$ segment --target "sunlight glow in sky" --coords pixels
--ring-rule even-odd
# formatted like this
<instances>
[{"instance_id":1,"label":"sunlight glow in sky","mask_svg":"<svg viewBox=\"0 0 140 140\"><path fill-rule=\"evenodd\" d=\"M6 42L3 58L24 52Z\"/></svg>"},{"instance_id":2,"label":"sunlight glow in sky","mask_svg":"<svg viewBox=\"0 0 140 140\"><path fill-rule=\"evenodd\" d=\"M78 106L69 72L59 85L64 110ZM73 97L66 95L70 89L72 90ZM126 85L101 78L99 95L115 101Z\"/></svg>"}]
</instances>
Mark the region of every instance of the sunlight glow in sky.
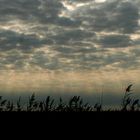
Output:
<instances>
[{"instance_id":1,"label":"sunlight glow in sky","mask_svg":"<svg viewBox=\"0 0 140 140\"><path fill-rule=\"evenodd\" d=\"M93 94L91 93L99 91L102 86L107 87L103 90L110 93L121 91L123 87L130 83L136 83L136 92L140 91L139 85L140 69L140 7L140 0L85 0L11 0L0 0L0 73L1 71L0 80L0 88L1 92L20 91L20 90L24 91L31 90L28 92L40 92L51 91L49 92L59 91L63 93L67 91L72 92L83 92ZM112 87L116 87L116 91L112 90Z\"/></svg>"}]
</instances>

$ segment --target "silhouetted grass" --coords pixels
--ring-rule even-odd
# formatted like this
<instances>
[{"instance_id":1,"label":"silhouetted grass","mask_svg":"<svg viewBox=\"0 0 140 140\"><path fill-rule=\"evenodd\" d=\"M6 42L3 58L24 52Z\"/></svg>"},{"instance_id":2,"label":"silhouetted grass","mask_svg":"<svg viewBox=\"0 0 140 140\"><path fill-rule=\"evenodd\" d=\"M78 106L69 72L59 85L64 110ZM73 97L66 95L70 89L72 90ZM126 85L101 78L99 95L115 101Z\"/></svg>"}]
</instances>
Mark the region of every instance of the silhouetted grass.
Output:
<instances>
[{"instance_id":1,"label":"silhouetted grass","mask_svg":"<svg viewBox=\"0 0 140 140\"><path fill-rule=\"evenodd\" d=\"M129 85L125 90L124 96L122 100L122 102L120 110L116 109L111 109L111 108L107 110L103 110L103 107L101 103L97 103L94 105L93 106L89 104L84 102L82 98L79 96L74 96L71 98L70 98L68 102L63 102L65 101L61 98L60 98L58 103L52 98L49 95L45 100L39 101L37 100L35 95L34 93L29 97L28 102L24 105L23 106L21 102L21 98L20 96L16 103L14 103L11 101L5 100L1 95L0 98L0 112L100 112L105 111L109 112L114 111L140 111L140 106L139 99L134 99L136 98L132 97L133 94L131 89L133 85Z\"/></svg>"},{"instance_id":2,"label":"silhouetted grass","mask_svg":"<svg viewBox=\"0 0 140 140\"><path fill-rule=\"evenodd\" d=\"M133 94L131 88L132 88L132 84L128 86L125 91L125 95L124 95L122 103L122 107L121 111L139 111L140 104L139 103L139 99L136 99L132 97Z\"/></svg>"}]
</instances>

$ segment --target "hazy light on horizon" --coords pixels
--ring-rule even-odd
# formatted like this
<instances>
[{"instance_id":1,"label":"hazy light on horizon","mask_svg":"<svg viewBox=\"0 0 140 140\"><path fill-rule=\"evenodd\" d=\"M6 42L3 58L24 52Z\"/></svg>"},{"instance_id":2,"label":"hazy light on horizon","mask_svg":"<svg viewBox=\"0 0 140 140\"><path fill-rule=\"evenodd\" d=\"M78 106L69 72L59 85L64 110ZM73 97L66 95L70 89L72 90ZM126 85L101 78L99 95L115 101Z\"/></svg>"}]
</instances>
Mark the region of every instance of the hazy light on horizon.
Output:
<instances>
[{"instance_id":1,"label":"hazy light on horizon","mask_svg":"<svg viewBox=\"0 0 140 140\"><path fill-rule=\"evenodd\" d=\"M1 93L13 94L17 93L17 95L23 92L27 94L28 93L29 94L33 93L42 94L46 93L46 95L49 94L65 94L63 95L77 93L85 95L99 94L103 91L106 95L106 93L110 94L110 93L118 95L122 94L128 84L133 83L134 85L134 92L137 93L140 91L139 85L138 84L140 81L137 77L138 76L140 71L138 71L132 70L134 71L110 72L98 72L100 71L88 72L59 72L49 73L44 71L40 72L8 72L10 73L3 72L0 77L0 89Z\"/></svg>"}]
</instances>

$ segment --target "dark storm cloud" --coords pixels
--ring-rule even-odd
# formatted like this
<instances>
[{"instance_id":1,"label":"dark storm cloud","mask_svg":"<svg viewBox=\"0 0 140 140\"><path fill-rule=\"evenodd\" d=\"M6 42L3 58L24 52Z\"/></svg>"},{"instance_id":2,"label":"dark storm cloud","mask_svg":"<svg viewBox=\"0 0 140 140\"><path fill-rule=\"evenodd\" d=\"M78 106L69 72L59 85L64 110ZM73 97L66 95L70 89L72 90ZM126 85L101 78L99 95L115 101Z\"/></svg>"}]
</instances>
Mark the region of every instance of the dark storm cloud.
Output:
<instances>
[{"instance_id":1,"label":"dark storm cloud","mask_svg":"<svg viewBox=\"0 0 140 140\"><path fill-rule=\"evenodd\" d=\"M64 27L77 27L78 28L80 24L81 26L81 21L73 20L69 18L65 17L61 17L57 18L57 20L52 21L57 25Z\"/></svg>"},{"instance_id":2,"label":"dark storm cloud","mask_svg":"<svg viewBox=\"0 0 140 140\"><path fill-rule=\"evenodd\" d=\"M78 47L80 46L76 47L77 46L69 47L63 46L61 47L54 47L54 51L55 50L64 54L69 54L82 53L91 53L96 52L96 48L94 46L88 47L83 46L85 47Z\"/></svg>"},{"instance_id":3,"label":"dark storm cloud","mask_svg":"<svg viewBox=\"0 0 140 140\"><path fill-rule=\"evenodd\" d=\"M62 4L61 1L57 0L35 0L37 1L31 0L12 0L14 1L8 0L1 0L0 3L0 22L8 22L14 20L21 20L25 22L32 22L30 23L38 22L42 24L57 24L63 26L77 26L77 24L75 21L65 17L59 17L59 14L61 14L61 11L65 9Z\"/></svg>"},{"instance_id":4,"label":"dark storm cloud","mask_svg":"<svg viewBox=\"0 0 140 140\"><path fill-rule=\"evenodd\" d=\"M69 0L70 2L81 3L94 2L96 0Z\"/></svg>"},{"instance_id":5,"label":"dark storm cloud","mask_svg":"<svg viewBox=\"0 0 140 140\"><path fill-rule=\"evenodd\" d=\"M56 0L12 0L14 1L8 0L0 0L0 20L1 22L6 21L8 21L16 19L26 20L30 21L30 22L35 20L44 22L55 21L58 17L58 15L62 12L60 11L64 8L61 2L62 1Z\"/></svg>"},{"instance_id":6,"label":"dark storm cloud","mask_svg":"<svg viewBox=\"0 0 140 140\"><path fill-rule=\"evenodd\" d=\"M132 45L132 42L129 36L123 35L110 35L106 36L101 37L100 41L99 39L99 44L104 47L107 48L119 48L128 47Z\"/></svg>"},{"instance_id":7,"label":"dark storm cloud","mask_svg":"<svg viewBox=\"0 0 140 140\"><path fill-rule=\"evenodd\" d=\"M140 44L140 39L137 39L133 41L136 46L139 46Z\"/></svg>"},{"instance_id":8,"label":"dark storm cloud","mask_svg":"<svg viewBox=\"0 0 140 140\"><path fill-rule=\"evenodd\" d=\"M6 69L7 65L12 65L16 69L24 68L25 65L36 66L45 69L55 70L59 69L64 70L97 69L109 65L113 65L114 67L125 68L136 66L139 62L138 63L138 58L137 51L134 50L132 57L130 54L124 53L120 53L120 55L114 51L111 52L109 49L118 49L122 48L126 49L130 47L137 47L139 44L139 40L132 40L130 36L134 33L139 30L139 26L138 22L140 18L139 15L140 10L139 5L139 0L132 1L118 0L108 0L103 3L94 3L93 0L24 0L0 0L0 51L6 55L0 54L0 66ZM67 9L67 7L62 2L66 1L70 3L73 8L77 6L78 3L83 3L83 5L76 8L72 10ZM21 29L16 30L11 27L17 22L15 21L21 21L18 24L21 24ZM2 28L8 26L7 30ZM115 35L109 34L113 32L115 33ZM41 49L40 51L36 51L36 49ZM84 4L88 2L90 4ZM18 29L18 25L14 25L17 27ZM12 52L16 50L18 52ZM113 55L108 55L111 53Z\"/></svg>"},{"instance_id":9,"label":"dark storm cloud","mask_svg":"<svg viewBox=\"0 0 140 140\"><path fill-rule=\"evenodd\" d=\"M64 33L58 33L60 34L50 37L57 42L55 43L58 44L63 44L61 45L67 44L71 44L78 41L80 42L81 41L86 40L92 37L95 37L95 33L91 32L84 31L79 29L75 29L77 30L73 30L62 32Z\"/></svg>"},{"instance_id":10,"label":"dark storm cloud","mask_svg":"<svg viewBox=\"0 0 140 140\"><path fill-rule=\"evenodd\" d=\"M7 21L13 20L19 18L17 19L27 20L34 19L32 18L36 13L38 16L38 6L40 5L40 1L36 0L37 1L31 0L12 0L14 1L6 0L0 0L0 21L6 20Z\"/></svg>"},{"instance_id":11,"label":"dark storm cloud","mask_svg":"<svg viewBox=\"0 0 140 140\"><path fill-rule=\"evenodd\" d=\"M6 66L10 65L10 68L15 69L15 68L18 69L23 69L26 63L27 61L28 63L29 55L25 53L20 52L22 51L14 50L10 50L6 53L2 53L0 56L0 65L1 65L0 69L5 69L5 71L8 67Z\"/></svg>"},{"instance_id":12,"label":"dark storm cloud","mask_svg":"<svg viewBox=\"0 0 140 140\"><path fill-rule=\"evenodd\" d=\"M118 15L116 17L117 19L116 24L118 24L118 29L119 27L121 32L122 31L125 33L131 33L135 32L138 28L139 13L138 8L137 6L132 4L133 3L125 2L127 3L123 2L125 3L120 4L120 7L119 5L117 9L118 11Z\"/></svg>"},{"instance_id":13,"label":"dark storm cloud","mask_svg":"<svg viewBox=\"0 0 140 140\"><path fill-rule=\"evenodd\" d=\"M29 50L33 48L42 47L40 46L44 44L48 41L46 39L45 41L38 39L38 37L37 36L33 34L34 35L27 35L12 31L8 30L0 30L0 50L3 51L7 51L12 49L16 49L25 50L23 51Z\"/></svg>"},{"instance_id":14,"label":"dark storm cloud","mask_svg":"<svg viewBox=\"0 0 140 140\"><path fill-rule=\"evenodd\" d=\"M116 1L108 1L104 3L97 6L93 5L95 4L90 5L90 9L88 4L88 6L83 6L81 11L80 7L74 15L75 17L76 18L83 21L83 25L95 31L115 31L123 33L131 33L135 32L138 28L139 12L138 8L139 8L135 3L131 2L126 2L118 0L114 0ZM76 13L79 12L78 14Z\"/></svg>"},{"instance_id":15,"label":"dark storm cloud","mask_svg":"<svg viewBox=\"0 0 140 140\"><path fill-rule=\"evenodd\" d=\"M140 57L140 48L134 48L136 49L131 49L133 50L129 51L137 57Z\"/></svg>"}]
</instances>

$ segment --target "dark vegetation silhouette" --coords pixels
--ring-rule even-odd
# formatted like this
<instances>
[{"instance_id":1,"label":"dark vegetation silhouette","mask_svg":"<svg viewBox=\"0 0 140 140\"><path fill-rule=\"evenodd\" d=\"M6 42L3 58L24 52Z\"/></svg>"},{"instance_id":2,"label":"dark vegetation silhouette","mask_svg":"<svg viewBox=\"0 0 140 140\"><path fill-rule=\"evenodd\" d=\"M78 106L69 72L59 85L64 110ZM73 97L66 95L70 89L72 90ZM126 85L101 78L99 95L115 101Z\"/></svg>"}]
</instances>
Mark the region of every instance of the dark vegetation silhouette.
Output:
<instances>
[{"instance_id":1,"label":"dark vegetation silhouette","mask_svg":"<svg viewBox=\"0 0 140 140\"><path fill-rule=\"evenodd\" d=\"M101 101L101 103L97 103L93 106L87 103L84 103L83 99L79 96L74 96L71 98L70 98L68 102L64 102L62 98L60 98L58 103L52 98L49 95L45 100L41 101L36 100L35 93L34 93L29 97L28 101L24 106L21 102L21 98L20 96L16 103L14 103L11 101L5 100L1 95L0 98L0 112L94 112L113 111L140 111L140 104L139 99L134 99L136 98L132 97L133 93L132 92L132 86L134 85L130 84L125 90L124 96L122 100L121 108L116 110L111 109L111 108L107 110L103 110L103 106Z\"/></svg>"},{"instance_id":2,"label":"dark vegetation silhouette","mask_svg":"<svg viewBox=\"0 0 140 140\"><path fill-rule=\"evenodd\" d=\"M139 111L140 106L139 101L139 99L136 99L132 97L133 93L131 91L133 90L131 89L133 85L131 84L126 88L124 98L123 96L122 107L122 111Z\"/></svg>"}]
</instances>

